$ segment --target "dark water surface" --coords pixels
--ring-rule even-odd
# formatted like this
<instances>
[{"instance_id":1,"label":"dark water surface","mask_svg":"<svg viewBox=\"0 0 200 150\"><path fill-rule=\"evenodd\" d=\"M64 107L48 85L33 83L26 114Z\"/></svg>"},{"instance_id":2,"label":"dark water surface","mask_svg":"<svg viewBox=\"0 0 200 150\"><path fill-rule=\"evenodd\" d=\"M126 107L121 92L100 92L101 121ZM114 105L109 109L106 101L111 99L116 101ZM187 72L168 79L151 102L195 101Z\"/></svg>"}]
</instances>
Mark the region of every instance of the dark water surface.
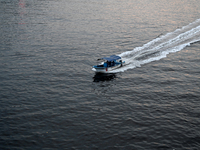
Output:
<instances>
[{"instance_id":1,"label":"dark water surface","mask_svg":"<svg viewBox=\"0 0 200 150\"><path fill-rule=\"evenodd\" d=\"M124 1L116 0L61 0L55 1L41 0L0 0L0 107L0 149L111 149L138 150L143 149L186 150L200 150L200 52L200 0L175 0L171 1L165 0L160 1L152 0L128 0ZM127 65L109 74L96 74L90 69L95 63L97 58L111 55L118 54L126 61Z\"/></svg>"}]
</instances>

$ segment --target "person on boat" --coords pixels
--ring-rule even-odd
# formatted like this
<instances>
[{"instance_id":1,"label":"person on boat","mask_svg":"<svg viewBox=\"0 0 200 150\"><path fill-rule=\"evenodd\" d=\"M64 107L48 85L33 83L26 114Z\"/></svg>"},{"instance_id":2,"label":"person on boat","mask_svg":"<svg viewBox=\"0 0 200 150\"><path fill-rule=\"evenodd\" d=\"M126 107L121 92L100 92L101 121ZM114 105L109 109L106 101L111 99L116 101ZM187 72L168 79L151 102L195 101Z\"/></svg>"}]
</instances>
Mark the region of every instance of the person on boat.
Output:
<instances>
[{"instance_id":1,"label":"person on boat","mask_svg":"<svg viewBox=\"0 0 200 150\"><path fill-rule=\"evenodd\" d=\"M104 63L104 67L108 67L108 61Z\"/></svg>"},{"instance_id":2,"label":"person on boat","mask_svg":"<svg viewBox=\"0 0 200 150\"><path fill-rule=\"evenodd\" d=\"M122 66L122 60L118 61L121 62L121 68Z\"/></svg>"},{"instance_id":3,"label":"person on boat","mask_svg":"<svg viewBox=\"0 0 200 150\"><path fill-rule=\"evenodd\" d=\"M114 61L112 61L111 64L111 66L114 66Z\"/></svg>"},{"instance_id":4,"label":"person on boat","mask_svg":"<svg viewBox=\"0 0 200 150\"><path fill-rule=\"evenodd\" d=\"M111 67L111 61L108 62L108 67Z\"/></svg>"}]
</instances>

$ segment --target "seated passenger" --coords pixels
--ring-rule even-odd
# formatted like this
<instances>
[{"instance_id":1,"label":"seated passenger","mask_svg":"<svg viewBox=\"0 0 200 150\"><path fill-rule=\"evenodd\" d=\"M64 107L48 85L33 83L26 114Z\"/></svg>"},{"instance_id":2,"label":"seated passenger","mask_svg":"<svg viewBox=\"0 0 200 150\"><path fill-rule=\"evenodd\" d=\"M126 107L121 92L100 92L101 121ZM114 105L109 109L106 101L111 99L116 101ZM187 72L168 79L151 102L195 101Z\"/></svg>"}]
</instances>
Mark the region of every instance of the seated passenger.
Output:
<instances>
[{"instance_id":1,"label":"seated passenger","mask_svg":"<svg viewBox=\"0 0 200 150\"><path fill-rule=\"evenodd\" d=\"M108 65L109 68L111 66L111 62L109 60Z\"/></svg>"},{"instance_id":2,"label":"seated passenger","mask_svg":"<svg viewBox=\"0 0 200 150\"><path fill-rule=\"evenodd\" d=\"M111 66L114 66L114 61L112 61L111 64Z\"/></svg>"},{"instance_id":3,"label":"seated passenger","mask_svg":"<svg viewBox=\"0 0 200 150\"><path fill-rule=\"evenodd\" d=\"M108 65L106 61L104 64L104 67L108 67Z\"/></svg>"}]
</instances>

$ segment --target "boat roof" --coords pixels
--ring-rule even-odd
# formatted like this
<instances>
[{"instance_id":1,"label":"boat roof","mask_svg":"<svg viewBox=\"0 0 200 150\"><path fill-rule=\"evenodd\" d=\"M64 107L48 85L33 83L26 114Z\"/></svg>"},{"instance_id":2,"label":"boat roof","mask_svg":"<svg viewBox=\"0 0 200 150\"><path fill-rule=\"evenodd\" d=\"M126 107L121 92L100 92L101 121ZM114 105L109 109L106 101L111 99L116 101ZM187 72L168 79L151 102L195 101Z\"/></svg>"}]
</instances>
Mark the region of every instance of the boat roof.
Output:
<instances>
[{"instance_id":1,"label":"boat roof","mask_svg":"<svg viewBox=\"0 0 200 150\"><path fill-rule=\"evenodd\" d=\"M103 60L101 59L109 61L114 61L122 58L120 56L112 55L109 57L104 57L97 60Z\"/></svg>"}]
</instances>

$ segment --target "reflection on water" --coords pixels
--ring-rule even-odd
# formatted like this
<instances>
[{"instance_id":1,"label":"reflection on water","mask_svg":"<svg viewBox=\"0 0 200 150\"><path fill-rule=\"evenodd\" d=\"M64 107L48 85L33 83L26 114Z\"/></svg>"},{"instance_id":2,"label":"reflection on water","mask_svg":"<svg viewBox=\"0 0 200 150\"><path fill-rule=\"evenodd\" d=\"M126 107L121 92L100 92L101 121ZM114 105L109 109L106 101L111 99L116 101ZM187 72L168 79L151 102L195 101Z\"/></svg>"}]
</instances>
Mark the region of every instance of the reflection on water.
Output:
<instances>
[{"instance_id":1,"label":"reflection on water","mask_svg":"<svg viewBox=\"0 0 200 150\"><path fill-rule=\"evenodd\" d=\"M93 78L93 82L101 82L99 81L105 82L103 81L108 81L112 80L116 78L116 74L114 73L104 74L106 73L96 73Z\"/></svg>"}]
</instances>

